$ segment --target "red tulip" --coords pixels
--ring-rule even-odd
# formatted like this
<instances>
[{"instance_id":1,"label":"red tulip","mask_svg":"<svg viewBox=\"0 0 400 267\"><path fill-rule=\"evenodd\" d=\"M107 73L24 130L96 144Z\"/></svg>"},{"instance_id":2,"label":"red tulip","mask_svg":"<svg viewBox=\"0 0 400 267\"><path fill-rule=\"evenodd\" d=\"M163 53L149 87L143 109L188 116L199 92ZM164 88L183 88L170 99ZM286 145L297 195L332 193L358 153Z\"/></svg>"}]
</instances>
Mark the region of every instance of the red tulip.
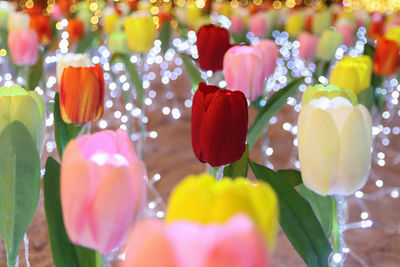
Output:
<instances>
[{"instance_id":1,"label":"red tulip","mask_svg":"<svg viewBox=\"0 0 400 267\"><path fill-rule=\"evenodd\" d=\"M222 70L223 66L223 60L225 52L231 47L230 42L229 32L224 28L218 27L210 24L202 26L197 33L197 46L199 58L198 60L200 68L204 70L210 70L215 71Z\"/></svg>"},{"instance_id":2,"label":"red tulip","mask_svg":"<svg viewBox=\"0 0 400 267\"><path fill-rule=\"evenodd\" d=\"M248 127L248 110L246 98L242 92L236 91L224 90L214 86L201 83L193 98L193 102L191 122L191 129L192 145L194 153L201 162L207 162L213 167L225 165L239 160L244 152L245 148L245 144Z\"/></svg>"},{"instance_id":3,"label":"red tulip","mask_svg":"<svg viewBox=\"0 0 400 267\"><path fill-rule=\"evenodd\" d=\"M398 44L394 41L382 37L378 40L377 44L374 57L374 72L379 75L388 76L396 73L400 62L400 48Z\"/></svg>"},{"instance_id":4,"label":"red tulip","mask_svg":"<svg viewBox=\"0 0 400 267\"><path fill-rule=\"evenodd\" d=\"M369 28L368 35L371 39L375 40L379 39L379 37L383 35L384 31L384 16L381 14L376 13L371 16L371 22Z\"/></svg>"},{"instance_id":5,"label":"red tulip","mask_svg":"<svg viewBox=\"0 0 400 267\"><path fill-rule=\"evenodd\" d=\"M100 119L103 114L104 108L104 96L105 94L103 72L98 64L93 67L77 67L77 68L70 66L64 69L61 79L60 86L60 107L62 119L68 123L83 123Z\"/></svg>"},{"instance_id":6,"label":"red tulip","mask_svg":"<svg viewBox=\"0 0 400 267\"><path fill-rule=\"evenodd\" d=\"M82 21L76 18L71 18L73 19L69 19L68 22L67 31L69 35L69 41L72 43L79 41L80 41L84 34L84 25Z\"/></svg>"},{"instance_id":7,"label":"red tulip","mask_svg":"<svg viewBox=\"0 0 400 267\"><path fill-rule=\"evenodd\" d=\"M34 29L36 32L39 38L39 42L42 44L46 45L50 43L52 32L50 21L48 16L43 15L39 14L40 15L32 15L30 19L30 28Z\"/></svg>"}]
</instances>

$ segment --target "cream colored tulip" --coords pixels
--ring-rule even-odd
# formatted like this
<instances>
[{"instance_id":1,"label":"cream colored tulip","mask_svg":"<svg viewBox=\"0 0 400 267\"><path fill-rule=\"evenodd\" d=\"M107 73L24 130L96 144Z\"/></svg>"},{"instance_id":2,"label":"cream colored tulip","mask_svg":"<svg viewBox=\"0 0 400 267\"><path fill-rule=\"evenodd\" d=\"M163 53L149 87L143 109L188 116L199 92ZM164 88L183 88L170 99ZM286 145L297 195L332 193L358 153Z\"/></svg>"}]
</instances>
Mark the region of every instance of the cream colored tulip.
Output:
<instances>
[{"instance_id":1,"label":"cream colored tulip","mask_svg":"<svg viewBox=\"0 0 400 267\"><path fill-rule=\"evenodd\" d=\"M13 30L17 30L28 29L29 27L30 21L30 17L28 14L20 12L11 12L8 17L8 22L7 27L9 32L11 32Z\"/></svg>"},{"instance_id":2,"label":"cream colored tulip","mask_svg":"<svg viewBox=\"0 0 400 267\"><path fill-rule=\"evenodd\" d=\"M308 188L321 195L349 195L362 188L367 181L371 157L372 134L371 119L369 112L363 105L356 104L356 95L350 90L342 89L334 85L318 85L307 89L303 97L302 109L298 121L298 134L299 156L303 181Z\"/></svg>"},{"instance_id":3,"label":"cream colored tulip","mask_svg":"<svg viewBox=\"0 0 400 267\"><path fill-rule=\"evenodd\" d=\"M80 54L68 53L60 58L56 66L56 72L57 80L60 84L62 74L65 68L69 66L76 67L89 67L93 65L90 58L87 54Z\"/></svg>"}]
</instances>

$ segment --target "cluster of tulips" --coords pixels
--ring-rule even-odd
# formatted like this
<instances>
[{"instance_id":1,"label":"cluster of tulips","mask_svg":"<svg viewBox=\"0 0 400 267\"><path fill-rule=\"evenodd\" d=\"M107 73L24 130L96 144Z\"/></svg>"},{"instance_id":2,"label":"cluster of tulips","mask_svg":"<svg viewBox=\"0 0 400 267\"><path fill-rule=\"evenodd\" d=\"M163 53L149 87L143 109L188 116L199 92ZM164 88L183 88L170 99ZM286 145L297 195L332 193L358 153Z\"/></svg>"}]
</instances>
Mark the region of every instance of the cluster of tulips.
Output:
<instances>
[{"instance_id":1,"label":"cluster of tulips","mask_svg":"<svg viewBox=\"0 0 400 267\"><path fill-rule=\"evenodd\" d=\"M146 217L148 177L141 152L135 149L128 133L121 129L100 131L93 134L85 133L85 126L102 118L107 91L102 67L84 53L65 53L57 58L56 75L59 89L52 103L46 103L29 83L0 88L0 147L4 154L0 156L0 187L7 191L0 199L0 210L8 211L0 216L0 234L6 243L8 264L14 267L20 243L34 214L40 193L40 157L42 153L47 118L46 104L51 104L54 122L54 134L61 164L51 158L47 160L44 181L44 196L54 263L58 266L82 266L81 246L99 252L107 262L115 251L123 255L120 266L210 267L215 266L270 266L279 223L296 250L309 266L327 266L331 251L343 256L343 248L331 247L328 237L342 235L341 229L324 228L323 219L316 214L332 214L331 210L318 210L304 192L315 194L314 201L331 201L331 196L341 199L361 189L368 179L372 145L371 106L365 107L361 95L369 94L374 97L384 78L396 74L400 63L400 18L394 15L386 17L377 13L371 15L363 11L346 11L336 6L316 11L310 8L276 9L266 4L235 8L227 1L207 2L201 9L191 0L185 6L168 9L161 5L157 8L158 16L151 16L153 6L145 1L129 1L107 6L103 1L89 7L85 0L74 6L73 1L64 0L55 2L50 12L35 6L22 12L15 11L11 5L0 6L0 28L8 33L6 48L13 66L20 67L43 64L43 53L53 49L57 25L65 19L68 42L76 49L90 33L99 34L113 55L128 58L124 63L127 70L136 65L128 59L132 53L144 56L154 45L158 29L161 37L164 27L170 27L182 33L181 27L196 31L196 56L185 63L188 73L194 65L199 78L204 71L215 78L208 81L194 80L191 119L191 138L194 155L201 162L209 164L216 173L188 176L175 186L166 206L164 219ZM328 72L320 72L329 82L321 85L317 76L309 85L302 96L297 133L301 173L294 170L275 171L250 161L249 151L266 129L270 119L285 105L288 97L295 94L304 82L302 77L293 78L273 95L267 97L266 84L275 72L280 55L280 47L271 37L274 30L287 31L290 39L298 42L298 57L308 63L325 63ZM343 44L348 47L354 46L356 30L364 26L369 34L364 55L348 56L336 62L336 51ZM223 15L230 20L229 29L211 21L209 12ZM257 116L249 127L248 109L257 107ZM257 179L246 179L249 165ZM101 29L97 28L98 10L102 10ZM140 79L135 85L136 95L142 90ZM224 77L225 85L216 78L219 74ZM162 41L169 45L170 36ZM342 264L342 258L333 264Z\"/></svg>"}]
</instances>

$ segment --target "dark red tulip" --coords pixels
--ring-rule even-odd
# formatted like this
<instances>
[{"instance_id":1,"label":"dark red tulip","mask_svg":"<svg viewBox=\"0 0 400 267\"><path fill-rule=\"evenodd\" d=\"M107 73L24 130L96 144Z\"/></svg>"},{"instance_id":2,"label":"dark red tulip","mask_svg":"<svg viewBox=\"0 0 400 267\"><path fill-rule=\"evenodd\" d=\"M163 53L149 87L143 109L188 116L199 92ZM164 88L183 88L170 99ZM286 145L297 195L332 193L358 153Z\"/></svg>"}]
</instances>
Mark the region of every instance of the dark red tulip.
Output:
<instances>
[{"instance_id":1,"label":"dark red tulip","mask_svg":"<svg viewBox=\"0 0 400 267\"><path fill-rule=\"evenodd\" d=\"M231 47L230 43L230 39L228 30L224 28L215 26L210 24L202 26L197 33L197 46L199 58L198 60L200 68L206 71L209 70L215 71L222 70L223 66L223 60L225 52Z\"/></svg>"},{"instance_id":2,"label":"dark red tulip","mask_svg":"<svg viewBox=\"0 0 400 267\"><path fill-rule=\"evenodd\" d=\"M248 110L246 98L242 92L237 91L224 90L214 86L201 83L193 98L193 102L191 122L191 129L192 145L194 153L199 160L204 163L206 162L214 167L229 164L240 159L245 150L245 144L248 127Z\"/></svg>"},{"instance_id":3,"label":"dark red tulip","mask_svg":"<svg viewBox=\"0 0 400 267\"><path fill-rule=\"evenodd\" d=\"M378 40L374 56L374 72L379 75L383 76L387 76L392 75L396 73L398 69L400 61L400 48L398 44L394 41L382 37L378 39Z\"/></svg>"}]
</instances>

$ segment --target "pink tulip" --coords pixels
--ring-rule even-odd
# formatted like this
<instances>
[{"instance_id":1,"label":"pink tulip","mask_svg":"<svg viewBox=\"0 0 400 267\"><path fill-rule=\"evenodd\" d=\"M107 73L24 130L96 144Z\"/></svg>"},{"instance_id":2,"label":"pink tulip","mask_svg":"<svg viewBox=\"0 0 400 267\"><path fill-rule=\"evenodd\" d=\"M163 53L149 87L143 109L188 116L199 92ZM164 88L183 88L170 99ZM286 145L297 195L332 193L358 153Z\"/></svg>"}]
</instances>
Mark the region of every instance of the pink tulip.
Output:
<instances>
[{"instance_id":1,"label":"pink tulip","mask_svg":"<svg viewBox=\"0 0 400 267\"><path fill-rule=\"evenodd\" d=\"M306 60L311 61L313 60L316 54L317 46L319 37L311 34L307 32L303 32L299 34L298 39L299 44L300 42L299 53L299 57Z\"/></svg>"},{"instance_id":2,"label":"pink tulip","mask_svg":"<svg viewBox=\"0 0 400 267\"><path fill-rule=\"evenodd\" d=\"M336 28L338 32L342 35L343 39L343 44L349 47L353 45L354 44L354 40L355 30L353 25L349 23L340 23Z\"/></svg>"},{"instance_id":3,"label":"pink tulip","mask_svg":"<svg viewBox=\"0 0 400 267\"><path fill-rule=\"evenodd\" d=\"M279 49L275 42L271 40L260 40L260 42L254 46L258 47L261 51L262 51L264 59L263 60L265 72L265 77L269 77L270 76L274 73L276 65L276 62L279 56Z\"/></svg>"},{"instance_id":4,"label":"pink tulip","mask_svg":"<svg viewBox=\"0 0 400 267\"><path fill-rule=\"evenodd\" d=\"M400 16L398 15L395 17L389 22L385 25L385 31L386 31L393 27L400 26Z\"/></svg>"},{"instance_id":5,"label":"pink tulip","mask_svg":"<svg viewBox=\"0 0 400 267\"><path fill-rule=\"evenodd\" d=\"M180 221L165 225L162 221L156 220L147 220L143 221L135 227L127 242L127 256L125 261L121 262L121 267L142 266L187 267L265 267L269 266L266 248L262 237L249 218L240 214L233 217L225 224L202 224L186 221Z\"/></svg>"},{"instance_id":6,"label":"pink tulip","mask_svg":"<svg viewBox=\"0 0 400 267\"><path fill-rule=\"evenodd\" d=\"M249 30L254 33L256 37L262 38L266 35L267 31L267 22L264 14L262 13L258 13L254 15L253 14L250 18L249 25Z\"/></svg>"},{"instance_id":7,"label":"pink tulip","mask_svg":"<svg viewBox=\"0 0 400 267\"><path fill-rule=\"evenodd\" d=\"M243 17L236 15L231 17L231 29L230 27L231 32L235 34L239 34L243 32L244 28L244 22Z\"/></svg>"},{"instance_id":8,"label":"pink tulip","mask_svg":"<svg viewBox=\"0 0 400 267\"><path fill-rule=\"evenodd\" d=\"M260 48L253 46L233 46L225 53L223 65L223 70L227 84L227 88L233 91L237 90L243 92L248 99L254 100L263 93L265 76L264 61L263 53Z\"/></svg>"},{"instance_id":9,"label":"pink tulip","mask_svg":"<svg viewBox=\"0 0 400 267\"><path fill-rule=\"evenodd\" d=\"M37 33L32 29L17 29L9 32L8 37L8 44L12 60L14 64L19 65L32 65L36 63L38 59L38 53L39 43Z\"/></svg>"},{"instance_id":10,"label":"pink tulip","mask_svg":"<svg viewBox=\"0 0 400 267\"><path fill-rule=\"evenodd\" d=\"M132 224L143 210L146 196L146 184L145 180L146 172L143 162L138 159L132 144L124 131L120 130L115 132L108 130L91 135L85 135L70 142L67 146L62 159L61 172L61 198L64 223L70 240L74 243L97 250L103 254L108 252L122 244L126 237Z\"/></svg>"}]
</instances>

